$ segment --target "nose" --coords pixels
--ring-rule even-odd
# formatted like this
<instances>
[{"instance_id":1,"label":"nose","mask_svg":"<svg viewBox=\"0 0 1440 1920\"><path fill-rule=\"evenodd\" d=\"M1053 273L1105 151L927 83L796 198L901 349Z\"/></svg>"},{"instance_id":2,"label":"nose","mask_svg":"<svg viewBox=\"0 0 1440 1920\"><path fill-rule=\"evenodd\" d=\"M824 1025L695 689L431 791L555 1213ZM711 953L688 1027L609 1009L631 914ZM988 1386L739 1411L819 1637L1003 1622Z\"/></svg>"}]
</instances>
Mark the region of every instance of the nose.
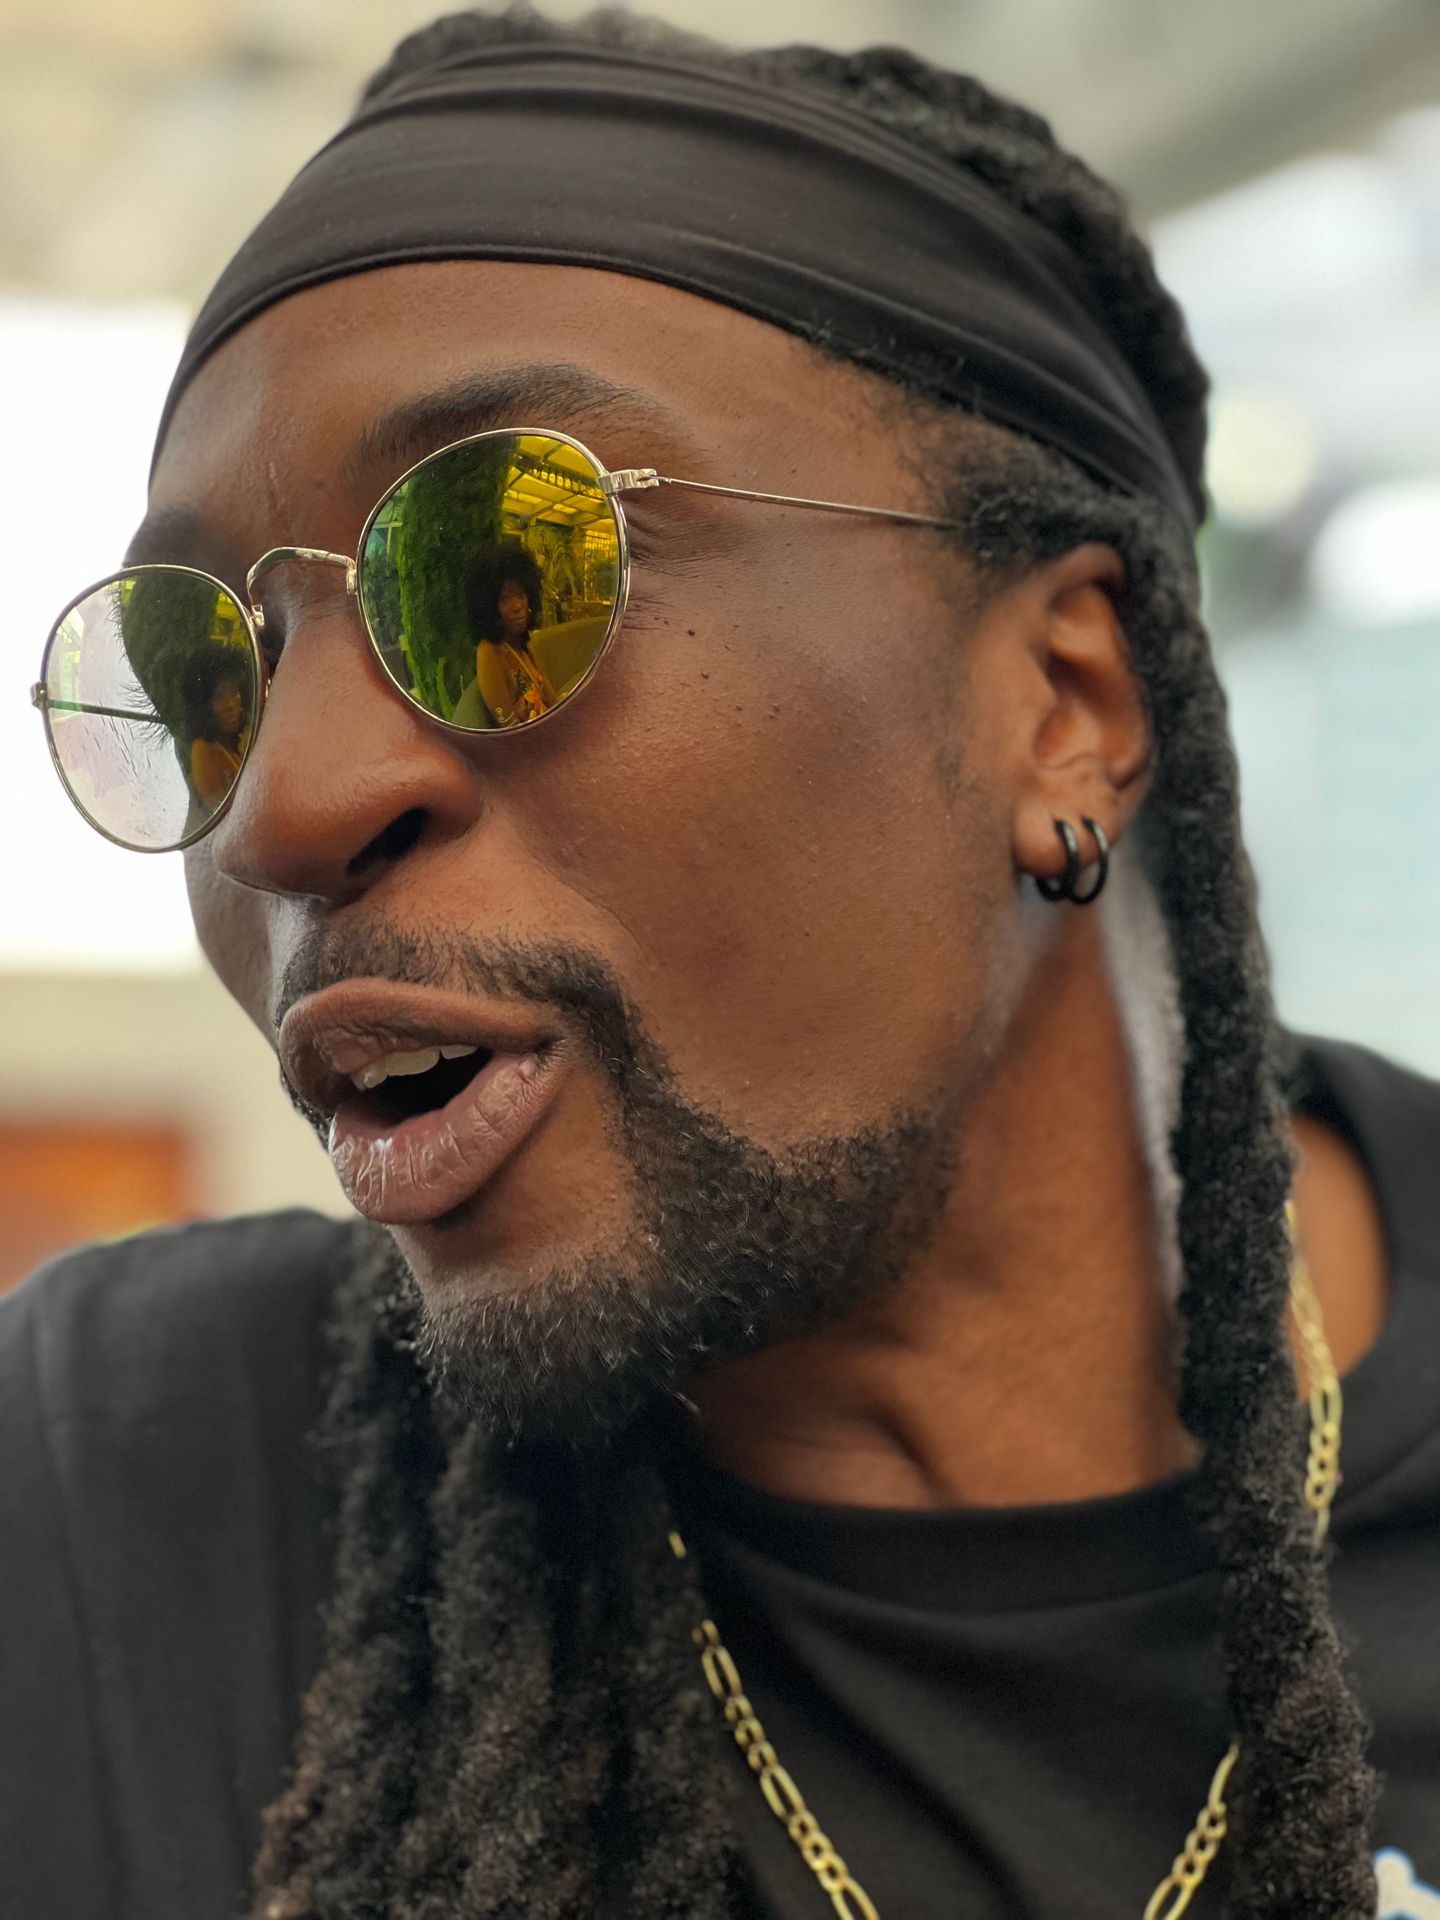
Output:
<instances>
[{"instance_id":1,"label":"nose","mask_svg":"<svg viewBox=\"0 0 1440 1920\"><path fill-rule=\"evenodd\" d=\"M372 651L353 599L330 596L325 610L307 610L288 636L233 803L210 837L212 862L220 873L248 887L340 905L354 899L418 848L463 835L482 812L482 787L477 770L458 739L418 712L394 687Z\"/></svg>"}]
</instances>

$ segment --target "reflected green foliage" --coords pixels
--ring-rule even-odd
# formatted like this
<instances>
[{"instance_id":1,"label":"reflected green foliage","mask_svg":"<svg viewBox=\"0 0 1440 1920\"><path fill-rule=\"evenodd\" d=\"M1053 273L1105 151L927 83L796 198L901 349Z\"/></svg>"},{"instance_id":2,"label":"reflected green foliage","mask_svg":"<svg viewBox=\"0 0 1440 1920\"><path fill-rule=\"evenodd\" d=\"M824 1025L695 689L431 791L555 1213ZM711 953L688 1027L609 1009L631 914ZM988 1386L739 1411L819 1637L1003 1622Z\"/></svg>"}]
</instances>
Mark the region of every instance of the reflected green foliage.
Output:
<instances>
[{"instance_id":1,"label":"reflected green foliage","mask_svg":"<svg viewBox=\"0 0 1440 1920\"><path fill-rule=\"evenodd\" d=\"M46 662L47 722L57 765L71 795L90 820L122 844L151 851L175 845L198 829L232 791L259 706L258 662L245 616L231 595L190 570L159 566L120 576L99 586L68 612L57 629Z\"/></svg>"},{"instance_id":2,"label":"reflected green foliage","mask_svg":"<svg viewBox=\"0 0 1440 1920\"><path fill-rule=\"evenodd\" d=\"M548 712L587 677L608 634L619 582L618 527L593 459L555 434L497 434L440 451L397 487L376 512L361 558L359 591L370 630L389 672L425 710L456 725L479 731L526 724ZM499 598L507 583L523 592L524 606L502 618Z\"/></svg>"},{"instance_id":3,"label":"reflected green foliage","mask_svg":"<svg viewBox=\"0 0 1440 1920\"><path fill-rule=\"evenodd\" d=\"M253 683L254 673L248 630L235 602L202 577L179 569L165 568L136 574L118 583L116 600L125 656L139 688L166 729L177 738L190 738L196 730L193 712L199 665L218 648L234 658L236 675L247 688Z\"/></svg>"},{"instance_id":4,"label":"reflected green foliage","mask_svg":"<svg viewBox=\"0 0 1440 1920\"><path fill-rule=\"evenodd\" d=\"M466 606L466 578L475 551L500 537L512 442L502 440L460 449L422 468L389 497L370 530L363 557L361 591L366 613L391 673L431 712L448 719L475 673L475 643Z\"/></svg>"}]
</instances>

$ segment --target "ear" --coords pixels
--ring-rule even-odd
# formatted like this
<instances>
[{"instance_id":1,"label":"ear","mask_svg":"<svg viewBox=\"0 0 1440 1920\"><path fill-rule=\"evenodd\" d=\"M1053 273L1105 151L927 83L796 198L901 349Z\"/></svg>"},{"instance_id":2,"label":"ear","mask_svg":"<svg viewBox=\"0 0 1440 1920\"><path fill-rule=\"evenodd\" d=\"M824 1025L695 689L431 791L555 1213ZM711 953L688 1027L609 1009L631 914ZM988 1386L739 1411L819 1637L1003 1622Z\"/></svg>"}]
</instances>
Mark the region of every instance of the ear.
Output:
<instances>
[{"instance_id":1,"label":"ear","mask_svg":"<svg viewBox=\"0 0 1440 1920\"><path fill-rule=\"evenodd\" d=\"M1124 564L1115 549L1096 541L1072 549L1030 572L996 603L994 611L1005 622L1007 701L1014 725L1010 736L1013 856L1018 872L1055 878L1064 870L1065 852L1054 822L1068 819L1077 833L1084 863L1094 860L1095 844L1082 822L1091 817L1114 843L1123 836L1143 800L1151 754L1151 736L1141 687L1132 665L1115 603L1125 584Z\"/></svg>"}]
</instances>

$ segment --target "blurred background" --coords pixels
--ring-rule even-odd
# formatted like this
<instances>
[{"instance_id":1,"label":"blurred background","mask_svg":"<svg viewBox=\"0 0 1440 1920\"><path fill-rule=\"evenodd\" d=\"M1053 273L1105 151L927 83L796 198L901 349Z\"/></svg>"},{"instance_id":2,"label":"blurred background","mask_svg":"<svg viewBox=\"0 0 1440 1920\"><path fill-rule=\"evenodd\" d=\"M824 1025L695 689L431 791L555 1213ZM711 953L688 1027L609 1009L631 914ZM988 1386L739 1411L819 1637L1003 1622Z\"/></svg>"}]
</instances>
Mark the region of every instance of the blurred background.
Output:
<instances>
[{"instance_id":1,"label":"blurred background","mask_svg":"<svg viewBox=\"0 0 1440 1920\"><path fill-rule=\"evenodd\" d=\"M1216 379L1206 584L1242 760L1247 820L1283 1014L1298 1027L1356 1038L1440 1074L1440 173L1440 7L1428 0L849 0L653 0L650 11L735 43L897 41L1015 94L1052 117L1063 139L1127 190ZM74 815L46 763L41 723L26 698L50 621L70 595L117 564L141 508L154 421L190 313L240 237L347 112L358 87L400 34L437 10L413 0L0 0L0 515L11 559L0 660L0 781L12 854L0 930L0 1287L64 1244L166 1219L300 1203L341 1210L326 1161L280 1095L270 1051L201 967L189 927L179 857L141 858L108 847Z\"/></svg>"}]
</instances>

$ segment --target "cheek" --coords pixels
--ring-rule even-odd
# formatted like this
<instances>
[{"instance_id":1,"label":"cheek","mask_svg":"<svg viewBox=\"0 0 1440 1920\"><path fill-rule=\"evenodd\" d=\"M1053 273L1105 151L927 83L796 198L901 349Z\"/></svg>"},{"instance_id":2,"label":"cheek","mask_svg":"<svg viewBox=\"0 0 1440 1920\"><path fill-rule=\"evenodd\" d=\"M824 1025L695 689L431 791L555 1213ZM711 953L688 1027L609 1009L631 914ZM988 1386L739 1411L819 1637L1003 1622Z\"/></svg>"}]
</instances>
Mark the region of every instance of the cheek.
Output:
<instances>
[{"instance_id":1,"label":"cheek","mask_svg":"<svg viewBox=\"0 0 1440 1920\"><path fill-rule=\"evenodd\" d=\"M973 800L954 801L941 772L946 729L939 657L915 636L922 596L847 577L825 595L757 594L732 581L723 616L683 615L675 593L626 626L613 659L576 711L563 771L546 804L551 870L603 912L624 943L621 973L689 1096L766 1144L856 1126L953 1084L985 1010L988 953L1010 893L1007 835ZM960 632L936 632L935 645L960 645ZM876 609L876 622L856 617L857 605Z\"/></svg>"},{"instance_id":2,"label":"cheek","mask_svg":"<svg viewBox=\"0 0 1440 1920\"><path fill-rule=\"evenodd\" d=\"M269 1041L272 1037L268 1003L270 971L270 938L261 896L228 881L216 872L206 841L184 853L186 885L193 919L201 948L220 980Z\"/></svg>"}]
</instances>

